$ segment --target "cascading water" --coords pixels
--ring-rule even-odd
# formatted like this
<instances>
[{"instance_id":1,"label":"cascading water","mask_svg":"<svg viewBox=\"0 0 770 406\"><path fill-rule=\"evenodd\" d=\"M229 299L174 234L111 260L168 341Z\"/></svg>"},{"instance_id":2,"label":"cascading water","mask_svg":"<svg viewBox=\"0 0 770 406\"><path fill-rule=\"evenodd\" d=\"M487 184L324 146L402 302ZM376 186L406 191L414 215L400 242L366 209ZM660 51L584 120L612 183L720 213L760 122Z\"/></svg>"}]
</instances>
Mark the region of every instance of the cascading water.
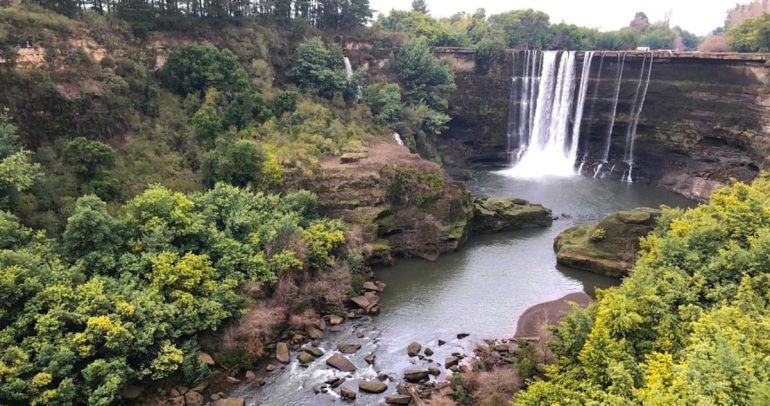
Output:
<instances>
[{"instance_id":1,"label":"cascading water","mask_svg":"<svg viewBox=\"0 0 770 406\"><path fill-rule=\"evenodd\" d=\"M344 59L345 69L346 73L346 77L349 83L352 79L354 73L351 62L347 56L345 56ZM362 90L360 85L358 85L357 89L356 100L354 101L358 102L362 97Z\"/></svg>"},{"instance_id":2,"label":"cascading water","mask_svg":"<svg viewBox=\"0 0 770 406\"><path fill-rule=\"evenodd\" d=\"M538 177L544 175L568 176L575 173L575 162L588 80L593 52L586 53L583 64L583 69L577 103L575 103L576 73L576 52L566 51L527 51L520 91L518 95L519 118L518 133L515 139L519 157L513 167L504 172L517 177ZM574 122L570 128L570 121L574 113ZM515 85L511 93L517 91Z\"/></svg>"},{"instance_id":3,"label":"cascading water","mask_svg":"<svg viewBox=\"0 0 770 406\"><path fill-rule=\"evenodd\" d=\"M592 99L591 106L588 118L588 122L592 123L595 116L595 110L598 93L601 83L602 73L605 55L607 53L602 52L600 56L600 60L597 77L596 78L596 84L592 93Z\"/></svg>"},{"instance_id":4,"label":"cascading water","mask_svg":"<svg viewBox=\"0 0 770 406\"><path fill-rule=\"evenodd\" d=\"M627 177L623 179L631 184L633 182L632 173L634 165L634 145L637 128L640 117L646 98L649 87L654 59L654 53L651 53L649 66L643 92L641 94L641 100L637 103L635 98L635 105L631 112L632 116L632 121L629 125L627 132L625 149L624 162L628 164L629 168ZM641 86L645 66L643 61L640 77L639 84L637 88L637 99L638 97L638 93Z\"/></svg>"},{"instance_id":5,"label":"cascading water","mask_svg":"<svg viewBox=\"0 0 770 406\"><path fill-rule=\"evenodd\" d=\"M404 143L399 133L395 132L393 134L394 139L399 146L404 146Z\"/></svg>"},{"instance_id":6,"label":"cascading water","mask_svg":"<svg viewBox=\"0 0 770 406\"><path fill-rule=\"evenodd\" d=\"M626 54L623 53L618 55L618 69L617 80L614 99L610 125L609 126L605 143L604 153L600 164L594 176L599 172L603 163L608 162L610 146L611 146L611 138L614 128L621 85L623 72L625 64Z\"/></svg>"}]
</instances>

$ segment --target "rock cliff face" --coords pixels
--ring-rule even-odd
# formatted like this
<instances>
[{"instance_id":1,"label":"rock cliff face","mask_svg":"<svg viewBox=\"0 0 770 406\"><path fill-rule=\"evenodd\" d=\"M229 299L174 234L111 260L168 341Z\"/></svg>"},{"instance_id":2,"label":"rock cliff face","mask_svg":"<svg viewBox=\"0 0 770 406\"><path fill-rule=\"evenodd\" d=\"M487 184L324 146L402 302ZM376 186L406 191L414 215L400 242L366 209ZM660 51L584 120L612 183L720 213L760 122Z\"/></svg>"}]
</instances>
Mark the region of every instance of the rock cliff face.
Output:
<instances>
[{"instance_id":1,"label":"rock cliff face","mask_svg":"<svg viewBox=\"0 0 770 406\"><path fill-rule=\"evenodd\" d=\"M732 178L745 181L753 180L759 169L766 168L770 141L770 71L766 63L768 56L759 54L725 54L656 52L650 84L636 134L634 181L658 184L696 200L705 201L713 189ZM450 99L452 120L449 131L438 139L438 148L446 165L464 168L507 165L507 143L506 133L514 59L510 55L487 74L477 74L470 63L474 56L442 49L437 55L455 60L457 89ZM592 174L601 159L610 126L617 73L620 66L616 52L606 52L599 79L600 53L594 57L582 124L580 156L585 156L584 174ZM627 167L623 162L625 141L644 57L642 53L628 53L624 67L615 124L612 130L608 168L617 168L605 177L620 178ZM520 57L516 64L517 73L523 70Z\"/></svg>"}]
</instances>

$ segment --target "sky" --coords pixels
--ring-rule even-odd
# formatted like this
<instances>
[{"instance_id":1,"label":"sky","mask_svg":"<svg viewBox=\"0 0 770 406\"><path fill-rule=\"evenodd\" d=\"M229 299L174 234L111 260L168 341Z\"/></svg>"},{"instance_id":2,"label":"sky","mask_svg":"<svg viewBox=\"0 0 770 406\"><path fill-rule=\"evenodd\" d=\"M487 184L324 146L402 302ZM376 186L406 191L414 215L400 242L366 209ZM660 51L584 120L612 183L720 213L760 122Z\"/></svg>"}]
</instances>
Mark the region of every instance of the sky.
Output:
<instances>
[{"instance_id":1,"label":"sky","mask_svg":"<svg viewBox=\"0 0 770 406\"><path fill-rule=\"evenodd\" d=\"M564 22L592 28L597 28L603 31L616 30L628 25L638 10L647 14L651 22L662 21L667 11L671 11L671 26L679 26L698 35L704 35L718 27L723 26L726 12L738 3L749 3L753 0L506 0L427 0L429 11L433 17L446 17L461 11L471 13L478 8L486 8L487 16L511 10L531 8L545 12L551 16L551 23ZM370 0L370 4L373 9L386 14L392 9L411 9L411 0Z\"/></svg>"}]
</instances>

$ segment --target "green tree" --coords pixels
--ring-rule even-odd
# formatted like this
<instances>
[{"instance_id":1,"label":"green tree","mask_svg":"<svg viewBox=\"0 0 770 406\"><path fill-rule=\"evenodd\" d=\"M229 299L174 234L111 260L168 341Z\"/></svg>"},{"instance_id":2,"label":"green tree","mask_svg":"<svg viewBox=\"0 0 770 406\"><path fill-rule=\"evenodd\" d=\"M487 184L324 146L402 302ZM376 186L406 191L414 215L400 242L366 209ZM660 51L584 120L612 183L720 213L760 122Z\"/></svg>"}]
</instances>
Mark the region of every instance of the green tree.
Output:
<instances>
[{"instance_id":1,"label":"green tree","mask_svg":"<svg viewBox=\"0 0 770 406\"><path fill-rule=\"evenodd\" d=\"M222 131L223 125L222 120L217 110L212 106L205 104L193 115L191 122L194 131L199 141L206 149L212 149L215 145L215 141L218 135Z\"/></svg>"},{"instance_id":2,"label":"green tree","mask_svg":"<svg viewBox=\"0 0 770 406\"><path fill-rule=\"evenodd\" d=\"M374 115L375 122L380 125L394 126L398 121L402 110L401 91L398 85L390 83L386 84L381 83L377 83L366 87L364 90L364 102L367 104Z\"/></svg>"},{"instance_id":3,"label":"green tree","mask_svg":"<svg viewBox=\"0 0 770 406\"><path fill-rule=\"evenodd\" d=\"M728 38L728 44L734 49L739 52L770 52L770 14L765 13L761 16L748 19L739 25L728 30L727 34Z\"/></svg>"},{"instance_id":4,"label":"green tree","mask_svg":"<svg viewBox=\"0 0 770 406\"><path fill-rule=\"evenodd\" d=\"M226 110L224 116L223 121L224 125L228 127L232 126L241 129L253 124L260 124L267 120L272 114L267 105L264 99L260 94L252 92L242 92L237 94Z\"/></svg>"},{"instance_id":5,"label":"green tree","mask_svg":"<svg viewBox=\"0 0 770 406\"><path fill-rule=\"evenodd\" d=\"M249 185L259 188L262 177L262 168L267 160L267 156L256 142L248 140L238 140L234 142L222 140L217 145L216 149L207 155L205 165L205 175L208 184L213 185L218 182L224 182L236 186L244 187Z\"/></svg>"},{"instance_id":6,"label":"green tree","mask_svg":"<svg viewBox=\"0 0 770 406\"><path fill-rule=\"evenodd\" d=\"M676 38L676 33L666 26L654 25L649 25L644 31L639 40L639 46L649 47L653 49L670 49L673 47L673 43Z\"/></svg>"},{"instance_id":7,"label":"green tree","mask_svg":"<svg viewBox=\"0 0 770 406\"><path fill-rule=\"evenodd\" d=\"M503 32L505 40L509 47L521 49L546 49L551 42L550 17L545 13L529 9L523 10L511 11L490 16L489 22L492 27Z\"/></svg>"},{"instance_id":8,"label":"green tree","mask_svg":"<svg viewBox=\"0 0 770 406\"><path fill-rule=\"evenodd\" d=\"M411 9L412 11L427 15L429 14L429 10L428 10L426 1L424 0L413 0L411 5Z\"/></svg>"},{"instance_id":9,"label":"green tree","mask_svg":"<svg viewBox=\"0 0 770 406\"><path fill-rule=\"evenodd\" d=\"M69 142L62 153L62 160L73 172L85 182L91 181L96 179L104 174L108 173L115 167L116 161L116 155L114 150L107 145L98 141L90 140L83 137L78 137Z\"/></svg>"},{"instance_id":10,"label":"green tree","mask_svg":"<svg viewBox=\"0 0 770 406\"><path fill-rule=\"evenodd\" d=\"M320 38L316 37L307 40L300 44L295 51L292 60L291 67L286 75L300 88L312 91L323 97L331 98L336 95L342 95L349 84L345 74L345 68L342 51L338 46L334 45L327 48Z\"/></svg>"},{"instance_id":11,"label":"green tree","mask_svg":"<svg viewBox=\"0 0 770 406\"><path fill-rule=\"evenodd\" d=\"M273 100L273 110L277 117L281 117L285 113L293 113L297 108L297 102L299 98L299 93L292 91L285 91L277 94L276 95Z\"/></svg>"},{"instance_id":12,"label":"green tree","mask_svg":"<svg viewBox=\"0 0 770 406\"><path fill-rule=\"evenodd\" d=\"M447 61L438 61L434 56L426 40L419 38L404 42L396 54L391 57L390 65L394 71L398 73L404 84L406 90L405 95L406 100L411 106L423 103L432 109L441 112L445 111L448 106L447 94L455 88L454 73L451 67Z\"/></svg>"},{"instance_id":13,"label":"green tree","mask_svg":"<svg viewBox=\"0 0 770 406\"><path fill-rule=\"evenodd\" d=\"M178 47L172 50L164 67L167 83L171 89L183 96L191 93L201 95L208 89L212 88L222 91L240 92L249 89L249 82L245 71L233 53L227 49L219 50L209 45L189 44Z\"/></svg>"}]
</instances>

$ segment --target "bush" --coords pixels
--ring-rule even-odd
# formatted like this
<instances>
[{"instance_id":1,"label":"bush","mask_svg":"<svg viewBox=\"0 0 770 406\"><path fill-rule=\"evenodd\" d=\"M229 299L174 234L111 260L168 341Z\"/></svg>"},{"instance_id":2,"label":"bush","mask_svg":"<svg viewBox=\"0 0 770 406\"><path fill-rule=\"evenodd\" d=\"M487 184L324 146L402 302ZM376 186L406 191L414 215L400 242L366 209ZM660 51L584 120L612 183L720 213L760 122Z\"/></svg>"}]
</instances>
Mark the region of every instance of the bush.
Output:
<instances>
[{"instance_id":1,"label":"bush","mask_svg":"<svg viewBox=\"0 0 770 406\"><path fill-rule=\"evenodd\" d=\"M310 90L323 97L331 98L336 95L341 96L348 86L348 81L345 73L344 58L341 48L335 45L328 48L324 45L320 38L316 37L305 41L298 46L292 58L291 69L286 73L290 80L302 89Z\"/></svg>"},{"instance_id":2,"label":"bush","mask_svg":"<svg viewBox=\"0 0 770 406\"><path fill-rule=\"evenodd\" d=\"M405 97L407 102L412 105L423 104L434 110L441 112L445 111L448 106L447 94L455 89L454 74L451 67L447 61L438 61L434 56L427 42L421 38L417 38L404 43L391 58L390 65L393 70L398 73L402 80L406 89Z\"/></svg>"},{"instance_id":3,"label":"bush","mask_svg":"<svg viewBox=\"0 0 770 406\"><path fill-rule=\"evenodd\" d=\"M367 86L364 90L364 101L369 107L374 117L376 123L380 125L393 126L398 122L402 108L401 93L399 86L391 83L385 84L381 83L377 83Z\"/></svg>"},{"instance_id":4,"label":"bush","mask_svg":"<svg viewBox=\"0 0 770 406\"><path fill-rule=\"evenodd\" d=\"M196 44L188 44L174 49L170 54L164 68L167 82L170 88L182 96L192 93L202 95L207 89L212 88L222 91L240 92L249 89L249 83L246 73L239 63L236 57L227 49L220 51L212 46Z\"/></svg>"},{"instance_id":5,"label":"bush","mask_svg":"<svg viewBox=\"0 0 770 406\"><path fill-rule=\"evenodd\" d=\"M727 33L729 47L730 46L738 52L770 52L770 14L765 13L761 16L748 19L739 25L730 29Z\"/></svg>"},{"instance_id":6,"label":"bush","mask_svg":"<svg viewBox=\"0 0 770 406\"><path fill-rule=\"evenodd\" d=\"M600 227L596 227L593 231L590 236L590 240L593 242L600 242L606 239L606 231L604 228Z\"/></svg>"}]
</instances>

